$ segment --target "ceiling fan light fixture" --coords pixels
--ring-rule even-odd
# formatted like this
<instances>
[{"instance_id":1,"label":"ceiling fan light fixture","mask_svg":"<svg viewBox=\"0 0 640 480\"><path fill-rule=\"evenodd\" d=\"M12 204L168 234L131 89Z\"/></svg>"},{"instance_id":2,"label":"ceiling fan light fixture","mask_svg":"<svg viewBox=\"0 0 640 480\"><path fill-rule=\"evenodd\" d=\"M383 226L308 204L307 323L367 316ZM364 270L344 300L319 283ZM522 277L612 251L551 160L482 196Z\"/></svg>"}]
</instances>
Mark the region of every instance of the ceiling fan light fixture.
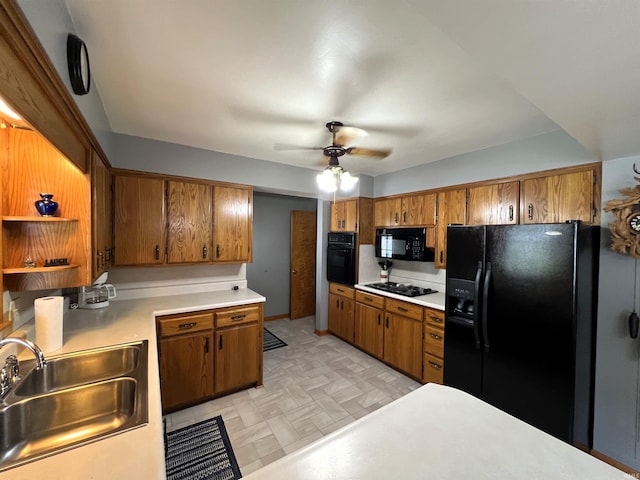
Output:
<instances>
[{"instance_id":1,"label":"ceiling fan light fixture","mask_svg":"<svg viewBox=\"0 0 640 480\"><path fill-rule=\"evenodd\" d=\"M353 176L339 165L337 166L328 166L322 173L318 174L316 178L319 188L323 191L330 193L334 192L339 188L343 191L349 191L354 188L355 184L358 182L358 178Z\"/></svg>"}]
</instances>

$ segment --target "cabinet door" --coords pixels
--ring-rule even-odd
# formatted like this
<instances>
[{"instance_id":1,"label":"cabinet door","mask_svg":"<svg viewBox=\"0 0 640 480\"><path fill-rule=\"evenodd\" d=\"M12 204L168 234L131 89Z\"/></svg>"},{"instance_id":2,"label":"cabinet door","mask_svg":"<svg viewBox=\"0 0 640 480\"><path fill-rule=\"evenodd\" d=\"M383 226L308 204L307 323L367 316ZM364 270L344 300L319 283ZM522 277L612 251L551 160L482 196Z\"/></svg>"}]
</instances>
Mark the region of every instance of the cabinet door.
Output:
<instances>
[{"instance_id":1,"label":"cabinet door","mask_svg":"<svg viewBox=\"0 0 640 480\"><path fill-rule=\"evenodd\" d=\"M331 204L330 210L330 232L340 232L345 230L342 225L342 221L344 217L344 203L340 202L335 202Z\"/></svg>"},{"instance_id":2,"label":"cabinet door","mask_svg":"<svg viewBox=\"0 0 640 480\"><path fill-rule=\"evenodd\" d=\"M168 229L168 252L167 259L168 263L211 262L212 234L212 187L204 184L169 181L167 191Z\"/></svg>"},{"instance_id":3,"label":"cabinet door","mask_svg":"<svg viewBox=\"0 0 640 480\"><path fill-rule=\"evenodd\" d=\"M515 181L503 183L469 188L468 193L467 216L467 224L472 225L482 225L489 224L493 225L506 224L518 224L519 198L519 182Z\"/></svg>"},{"instance_id":4,"label":"cabinet door","mask_svg":"<svg viewBox=\"0 0 640 480\"><path fill-rule=\"evenodd\" d=\"M344 231L353 232L357 232L357 201L354 199L343 202L343 221Z\"/></svg>"},{"instance_id":5,"label":"cabinet door","mask_svg":"<svg viewBox=\"0 0 640 480\"><path fill-rule=\"evenodd\" d=\"M252 324L218 330L215 334L216 348L215 371L215 394L258 383L259 375L259 352L262 348L261 341L261 332L259 324Z\"/></svg>"},{"instance_id":6,"label":"cabinet door","mask_svg":"<svg viewBox=\"0 0 640 480\"><path fill-rule=\"evenodd\" d=\"M199 333L199 334L172 337L159 340L159 350L161 389L163 412L182 405L191 404L213 395L213 374L214 362L212 333Z\"/></svg>"},{"instance_id":7,"label":"cabinet door","mask_svg":"<svg viewBox=\"0 0 640 480\"><path fill-rule=\"evenodd\" d=\"M429 194L412 195L402 198L402 223L405 225L417 226L424 225L435 225L436 203L436 196L434 192Z\"/></svg>"},{"instance_id":8,"label":"cabinet door","mask_svg":"<svg viewBox=\"0 0 640 480\"><path fill-rule=\"evenodd\" d=\"M252 190L245 187L227 187L215 186L213 206L214 212L214 233L215 253L214 260L224 262L251 262L252 222Z\"/></svg>"},{"instance_id":9,"label":"cabinet door","mask_svg":"<svg viewBox=\"0 0 640 480\"><path fill-rule=\"evenodd\" d=\"M581 220L586 223L592 223L594 215L593 193L594 189L594 175L593 170L522 180L521 223L557 223L569 220Z\"/></svg>"},{"instance_id":10,"label":"cabinet door","mask_svg":"<svg viewBox=\"0 0 640 480\"><path fill-rule=\"evenodd\" d=\"M381 199L375 201L374 210L374 224L378 227L391 227L401 225L401 216L400 214L402 206L401 198L392 198L390 199Z\"/></svg>"},{"instance_id":11,"label":"cabinet door","mask_svg":"<svg viewBox=\"0 0 640 480\"><path fill-rule=\"evenodd\" d=\"M355 307L355 302L354 300L342 297L340 300L341 312L339 332L341 337L350 343L354 342Z\"/></svg>"},{"instance_id":12,"label":"cabinet door","mask_svg":"<svg viewBox=\"0 0 640 480\"><path fill-rule=\"evenodd\" d=\"M341 296L331 293L329 294L328 317L328 321L329 331L335 335L339 335L339 327L341 315L340 302Z\"/></svg>"},{"instance_id":13,"label":"cabinet door","mask_svg":"<svg viewBox=\"0 0 640 480\"><path fill-rule=\"evenodd\" d=\"M383 349L383 333L384 335L383 322L384 314L383 310L359 303L356 303L355 325L354 332L354 344L368 353L382 359Z\"/></svg>"},{"instance_id":14,"label":"cabinet door","mask_svg":"<svg viewBox=\"0 0 640 480\"><path fill-rule=\"evenodd\" d=\"M159 179L130 176L116 176L114 182L114 206L115 210L114 221L115 265L164 264L166 243L165 212L165 197L164 180Z\"/></svg>"},{"instance_id":15,"label":"cabinet door","mask_svg":"<svg viewBox=\"0 0 640 480\"><path fill-rule=\"evenodd\" d=\"M97 155L93 152L92 185L92 204L93 226L93 277L95 278L109 269L111 265L112 243L113 233L112 224L112 204L111 175L108 169Z\"/></svg>"},{"instance_id":16,"label":"cabinet door","mask_svg":"<svg viewBox=\"0 0 640 480\"><path fill-rule=\"evenodd\" d=\"M464 224L466 216L466 189L459 189L457 190L446 190L437 194L437 214L436 237L436 245L435 268L446 268L446 243L447 225L452 224Z\"/></svg>"},{"instance_id":17,"label":"cabinet door","mask_svg":"<svg viewBox=\"0 0 640 480\"><path fill-rule=\"evenodd\" d=\"M394 314L386 313L385 318L384 343L384 360L401 370L416 378L422 378L422 322L398 315Z\"/></svg>"}]
</instances>

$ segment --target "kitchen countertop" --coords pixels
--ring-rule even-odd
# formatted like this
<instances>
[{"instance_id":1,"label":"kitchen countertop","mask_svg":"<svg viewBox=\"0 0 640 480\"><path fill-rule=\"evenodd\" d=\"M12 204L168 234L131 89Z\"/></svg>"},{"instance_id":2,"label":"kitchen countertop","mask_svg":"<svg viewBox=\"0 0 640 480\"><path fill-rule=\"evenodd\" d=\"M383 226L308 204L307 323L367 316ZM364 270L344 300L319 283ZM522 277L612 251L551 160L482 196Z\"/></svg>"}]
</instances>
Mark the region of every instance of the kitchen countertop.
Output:
<instances>
[{"instance_id":1,"label":"kitchen countertop","mask_svg":"<svg viewBox=\"0 0 640 480\"><path fill-rule=\"evenodd\" d=\"M312 480L338 479L363 480L396 478L446 480L470 478L495 479L620 480L626 477L624 473L578 449L551 436L460 390L431 383L423 386L309 445L249 474L245 479Z\"/></svg>"},{"instance_id":2,"label":"kitchen countertop","mask_svg":"<svg viewBox=\"0 0 640 480\"><path fill-rule=\"evenodd\" d=\"M190 294L112 301L108 308L97 310L67 310L64 319L64 343L62 348L44 354L47 358L63 353L149 339L148 384L148 408L149 422L144 426L17 467L0 472L0 480L41 479L55 480L88 479L100 480L129 479L161 480L165 478L162 415L157 356L155 316L263 302L265 298L257 293L245 288L234 291L229 290ZM32 338L33 328L27 336Z\"/></svg>"},{"instance_id":3,"label":"kitchen countertop","mask_svg":"<svg viewBox=\"0 0 640 480\"><path fill-rule=\"evenodd\" d=\"M435 309L444 311L445 307L445 299L444 286L432 285L427 285L425 286L439 291L436 293L413 297L404 296L366 286L369 284L356 284L355 287L357 290L366 291L378 295L396 299Z\"/></svg>"}]
</instances>

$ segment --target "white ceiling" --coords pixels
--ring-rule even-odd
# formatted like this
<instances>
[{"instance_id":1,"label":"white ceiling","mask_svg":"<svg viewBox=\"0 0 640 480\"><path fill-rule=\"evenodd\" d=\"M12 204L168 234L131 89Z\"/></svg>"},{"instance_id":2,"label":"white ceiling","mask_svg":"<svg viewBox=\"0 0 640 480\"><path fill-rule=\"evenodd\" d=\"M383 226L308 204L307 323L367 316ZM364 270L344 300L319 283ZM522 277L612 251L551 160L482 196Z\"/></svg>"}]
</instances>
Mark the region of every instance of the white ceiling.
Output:
<instances>
[{"instance_id":1,"label":"white ceiling","mask_svg":"<svg viewBox=\"0 0 640 480\"><path fill-rule=\"evenodd\" d=\"M309 168L322 168L320 151L284 151L273 148L278 144L326 147L332 140L324 124L333 119L365 129L369 134L354 141L353 146L394 150L384 161L350 155L339 160L348 170L373 176L561 129L603 160L640 153L640 2L631 0L401 0L65 0L79 34L88 45L93 76L113 132L154 139Z\"/></svg>"}]
</instances>

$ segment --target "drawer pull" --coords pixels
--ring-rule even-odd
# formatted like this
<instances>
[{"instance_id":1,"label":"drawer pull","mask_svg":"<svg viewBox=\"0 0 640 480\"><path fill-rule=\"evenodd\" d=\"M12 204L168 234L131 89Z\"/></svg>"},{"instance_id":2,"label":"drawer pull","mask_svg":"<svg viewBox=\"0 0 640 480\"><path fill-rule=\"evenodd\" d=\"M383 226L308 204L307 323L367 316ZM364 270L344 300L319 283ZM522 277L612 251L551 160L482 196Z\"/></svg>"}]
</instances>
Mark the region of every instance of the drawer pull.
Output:
<instances>
[{"instance_id":1,"label":"drawer pull","mask_svg":"<svg viewBox=\"0 0 640 480\"><path fill-rule=\"evenodd\" d=\"M345 293L345 290L340 288L337 288L336 290L341 293Z\"/></svg>"},{"instance_id":2,"label":"drawer pull","mask_svg":"<svg viewBox=\"0 0 640 480\"><path fill-rule=\"evenodd\" d=\"M190 329L197 325L197 322L190 322L188 323L180 324L179 323L178 328L182 330L186 329Z\"/></svg>"},{"instance_id":3,"label":"drawer pull","mask_svg":"<svg viewBox=\"0 0 640 480\"><path fill-rule=\"evenodd\" d=\"M442 323L443 321L440 317L434 316L430 316L431 320L437 323Z\"/></svg>"},{"instance_id":4,"label":"drawer pull","mask_svg":"<svg viewBox=\"0 0 640 480\"><path fill-rule=\"evenodd\" d=\"M434 333L430 333L430 335L433 339L440 340L443 338L441 336Z\"/></svg>"},{"instance_id":5,"label":"drawer pull","mask_svg":"<svg viewBox=\"0 0 640 480\"><path fill-rule=\"evenodd\" d=\"M243 319L246 318L246 314L238 314L240 315L235 315L231 317L231 320L234 321L238 321Z\"/></svg>"},{"instance_id":6,"label":"drawer pull","mask_svg":"<svg viewBox=\"0 0 640 480\"><path fill-rule=\"evenodd\" d=\"M364 299L364 300L369 302L373 302L373 298L365 296Z\"/></svg>"},{"instance_id":7,"label":"drawer pull","mask_svg":"<svg viewBox=\"0 0 640 480\"><path fill-rule=\"evenodd\" d=\"M442 367L442 366L434 362L430 361L428 361L429 365L433 368L437 369L441 369Z\"/></svg>"},{"instance_id":8,"label":"drawer pull","mask_svg":"<svg viewBox=\"0 0 640 480\"><path fill-rule=\"evenodd\" d=\"M398 306L397 309L398 310L402 312L406 312L410 311L406 308Z\"/></svg>"}]
</instances>

